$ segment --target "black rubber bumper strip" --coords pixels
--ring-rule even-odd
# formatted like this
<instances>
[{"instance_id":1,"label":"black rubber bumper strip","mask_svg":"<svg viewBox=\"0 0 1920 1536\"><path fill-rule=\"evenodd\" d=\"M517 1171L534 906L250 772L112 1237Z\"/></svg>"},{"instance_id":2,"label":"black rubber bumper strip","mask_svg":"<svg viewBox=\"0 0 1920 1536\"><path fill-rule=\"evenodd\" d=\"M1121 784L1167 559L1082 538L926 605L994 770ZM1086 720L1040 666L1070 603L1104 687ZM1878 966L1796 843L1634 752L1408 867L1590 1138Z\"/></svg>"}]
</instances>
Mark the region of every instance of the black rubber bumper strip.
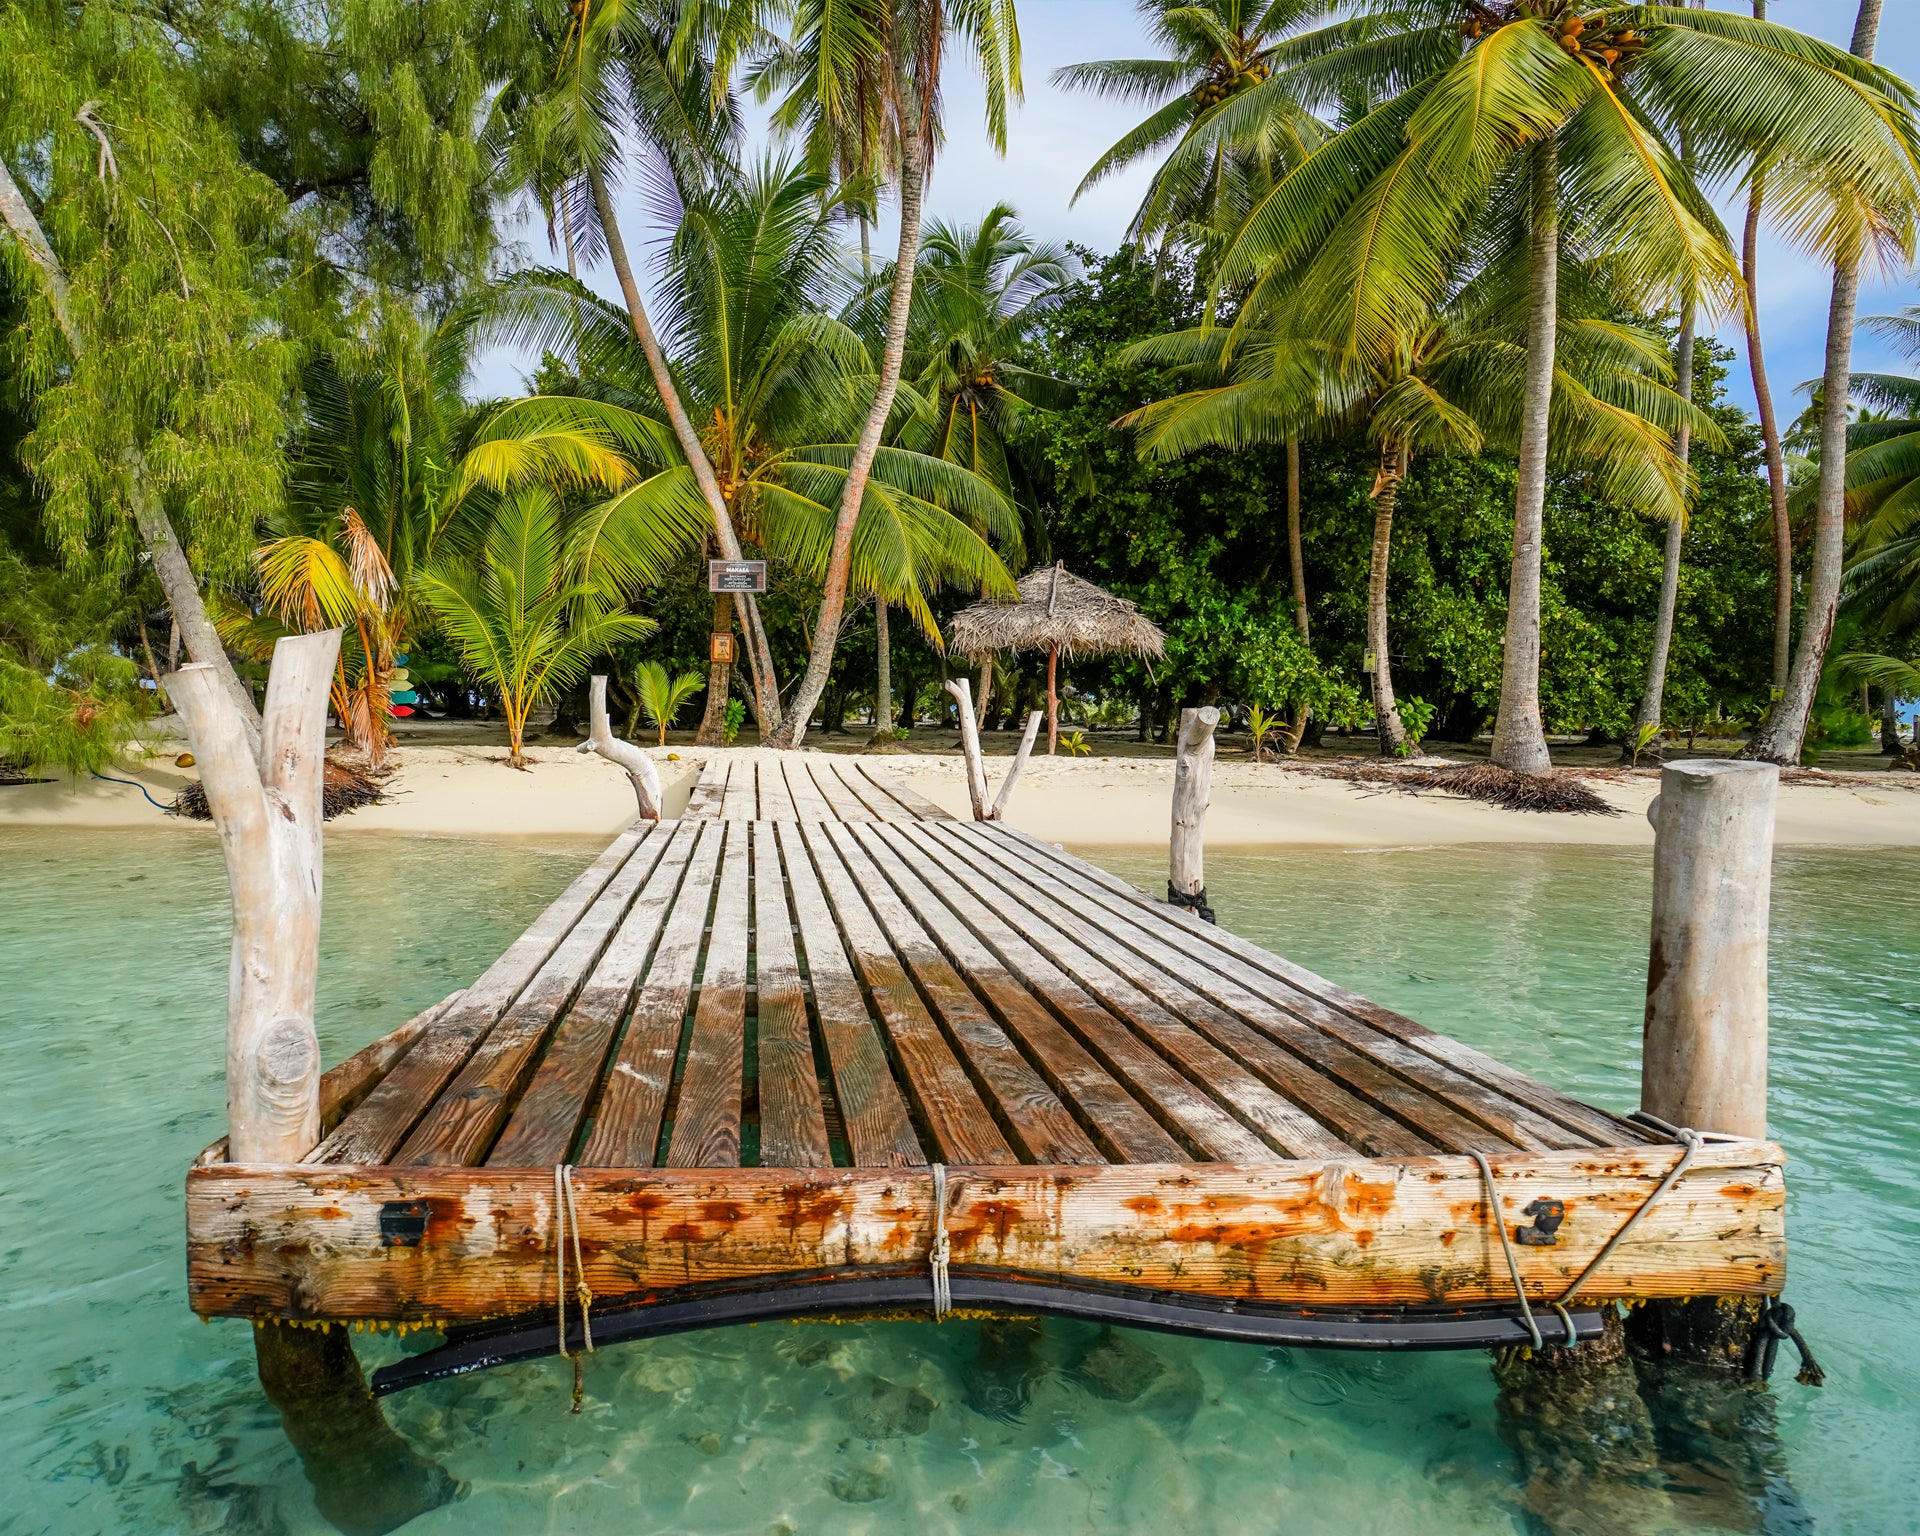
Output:
<instances>
[{"instance_id":1,"label":"black rubber bumper strip","mask_svg":"<svg viewBox=\"0 0 1920 1536\"><path fill-rule=\"evenodd\" d=\"M1365 1350L1416 1351L1494 1348L1528 1344L1529 1337L1516 1312L1501 1309L1352 1311L1277 1308L1238 1301L1091 1283L1066 1284L955 1269L950 1280L955 1308L1001 1313L1041 1314L1253 1344ZM869 1272L784 1277L778 1285L725 1283L680 1291L658 1301L595 1308L592 1323L595 1347L713 1327L931 1307L930 1280L925 1273L875 1275ZM555 1355L558 1333L551 1313L450 1330L446 1343L377 1369L370 1383L376 1397L483 1369ZM1605 1322L1597 1309L1571 1311L1578 1341L1601 1337ZM569 1311L569 1347L583 1346L578 1318Z\"/></svg>"}]
</instances>

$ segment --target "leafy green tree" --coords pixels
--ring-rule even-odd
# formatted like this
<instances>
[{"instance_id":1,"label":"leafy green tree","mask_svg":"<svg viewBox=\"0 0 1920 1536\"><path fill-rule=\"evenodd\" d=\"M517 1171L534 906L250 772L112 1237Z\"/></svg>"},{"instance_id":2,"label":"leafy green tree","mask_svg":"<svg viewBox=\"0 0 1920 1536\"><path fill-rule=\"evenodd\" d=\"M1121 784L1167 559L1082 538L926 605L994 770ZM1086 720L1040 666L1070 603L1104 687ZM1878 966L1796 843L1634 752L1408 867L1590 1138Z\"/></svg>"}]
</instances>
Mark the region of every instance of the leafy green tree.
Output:
<instances>
[{"instance_id":1,"label":"leafy green tree","mask_svg":"<svg viewBox=\"0 0 1920 1536\"><path fill-rule=\"evenodd\" d=\"M480 548L472 560L444 558L433 563L420 579L420 593L474 676L497 694L508 728L511 766L525 768L524 735L528 714L585 674L594 657L613 645L645 635L654 627L651 620L615 608L616 594L600 583L582 579L578 565L570 559L564 519L558 500L543 487L525 487L507 493L496 502Z\"/></svg>"}]
</instances>

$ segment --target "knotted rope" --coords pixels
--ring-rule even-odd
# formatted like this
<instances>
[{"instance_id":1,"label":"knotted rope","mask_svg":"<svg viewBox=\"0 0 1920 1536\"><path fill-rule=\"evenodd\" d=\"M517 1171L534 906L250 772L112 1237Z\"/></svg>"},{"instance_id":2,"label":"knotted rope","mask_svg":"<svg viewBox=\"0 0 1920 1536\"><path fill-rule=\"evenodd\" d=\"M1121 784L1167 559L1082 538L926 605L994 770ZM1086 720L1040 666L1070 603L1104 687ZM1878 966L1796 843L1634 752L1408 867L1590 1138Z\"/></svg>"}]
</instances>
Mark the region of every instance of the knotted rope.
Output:
<instances>
[{"instance_id":1,"label":"knotted rope","mask_svg":"<svg viewBox=\"0 0 1920 1536\"><path fill-rule=\"evenodd\" d=\"M934 1214L934 1241L929 1254L933 1294L933 1309L936 1319L944 1317L951 1309L950 1277L949 1273L950 1245L946 1229L946 1169L944 1164L936 1163L932 1165Z\"/></svg>"},{"instance_id":2,"label":"knotted rope","mask_svg":"<svg viewBox=\"0 0 1920 1536\"><path fill-rule=\"evenodd\" d=\"M580 1228L571 1165L559 1164L554 1169L555 1250L558 1264L557 1293L558 1354L573 1363L574 1380L571 1412L577 1414L582 1411L584 1392L583 1355L595 1351L591 1328L590 1309L595 1296L586 1278L580 1239ZM583 1339L583 1351L569 1352L567 1333L567 1252L570 1240L575 1272L575 1294L580 1308Z\"/></svg>"}]
</instances>

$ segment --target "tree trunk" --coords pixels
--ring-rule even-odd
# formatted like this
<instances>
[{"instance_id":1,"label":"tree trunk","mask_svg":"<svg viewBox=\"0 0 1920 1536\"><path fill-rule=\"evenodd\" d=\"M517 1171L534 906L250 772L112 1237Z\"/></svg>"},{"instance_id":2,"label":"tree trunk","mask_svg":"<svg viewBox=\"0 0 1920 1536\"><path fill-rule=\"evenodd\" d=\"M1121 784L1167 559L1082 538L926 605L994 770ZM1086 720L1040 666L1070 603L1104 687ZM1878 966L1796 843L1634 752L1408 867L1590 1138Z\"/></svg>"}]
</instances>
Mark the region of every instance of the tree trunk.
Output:
<instances>
[{"instance_id":1,"label":"tree trunk","mask_svg":"<svg viewBox=\"0 0 1920 1536\"><path fill-rule=\"evenodd\" d=\"M1399 486L1406 471L1407 455L1403 446L1392 442L1382 444L1380 471L1375 489L1375 516L1369 579L1367 623L1367 648L1373 661L1372 690L1380 754L1387 757L1400 756L1408 741L1395 699L1390 669L1387 588L1391 530Z\"/></svg>"},{"instance_id":2,"label":"tree trunk","mask_svg":"<svg viewBox=\"0 0 1920 1536\"><path fill-rule=\"evenodd\" d=\"M1904 751L1904 744L1901 737L1897 708L1898 698L1892 689L1883 689L1880 734L1882 755L1901 755Z\"/></svg>"},{"instance_id":3,"label":"tree trunk","mask_svg":"<svg viewBox=\"0 0 1920 1536\"><path fill-rule=\"evenodd\" d=\"M1836 263L1830 303L1820 431L1820 461L1813 549L1799 642L1783 694L1745 750L1745 756L1789 766L1798 762L1833 627L1844 561L1847 412L1852 339L1858 300L1861 241L1857 233L1847 238ZM1861 0L1852 45L1854 55L1871 62L1881 8L1880 0Z\"/></svg>"},{"instance_id":4,"label":"tree trunk","mask_svg":"<svg viewBox=\"0 0 1920 1536\"><path fill-rule=\"evenodd\" d=\"M1297 628L1303 642L1311 644L1301 526L1301 445L1297 434L1286 438L1286 508L1291 590ZM1288 757L1296 754L1310 718L1310 711L1303 705L1296 705L1281 734L1283 750Z\"/></svg>"},{"instance_id":5,"label":"tree trunk","mask_svg":"<svg viewBox=\"0 0 1920 1536\"><path fill-rule=\"evenodd\" d=\"M1057 680L1058 646L1049 646L1046 687L1047 701L1048 755L1056 755L1058 742L1058 705Z\"/></svg>"},{"instance_id":6,"label":"tree trunk","mask_svg":"<svg viewBox=\"0 0 1920 1536\"><path fill-rule=\"evenodd\" d=\"M1500 704L1491 755L1494 763L1516 772L1543 773L1551 769L1539 699L1541 552L1557 324L1557 277L1559 229L1556 141L1548 137L1533 150L1532 185L1530 303L1517 492Z\"/></svg>"},{"instance_id":7,"label":"tree trunk","mask_svg":"<svg viewBox=\"0 0 1920 1536\"><path fill-rule=\"evenodd\" d=\"M870 745L894 741L891 725L892 706L890 640L888 624L888 604L876 596L875 603L876 637L876 689L873 715L874 729Z\"/></svg>"},{"instance_id":8,"label":"tree trunk","mask_svg":"<svg viewBox=\"0 0 1920 1536\"><path fill-rule=\"evenodd\" d=\"M706 705L693 744L702 747L712 747L723 744L726 714L732 669L731 662L712 659L713 646L710 642L709 678ZM733 603L727 594L715 594L712 606L711 633L713 637L732 637Z\"/></svg>"},{"instance_id":9,"label":"tree trunk","mask_svg":"<svg viewBox=\"0 0 1920 1536\"><path fill-rule=\"evenodd\" d=\"M1642 731L1649 727L1658 728L1663 717L1664 690L1676 610L1685 522L1684 514L1671 518L1666 532L1663 570L1646 681L1635 718L1634 739L1627 745L1631 754ZM1693 387L1696 311L1691 296L1683 303L1676 363L1676 393L1691 404ZM1690 462L1691 423L1683 422L1676 437L1676 454L1684 470Z\"/></svg>"},{"instance_id":10,"label":"tree trunk","mask_svg":"<svg viewBox=\"0 0 1920 1536\"><path fill-rule=\"evenodd\" d=\"M849 572L852 540L869 476L898 389L920 238L921 210L925 187L921 108L912 83L906 82L900 139L900 229L887 329L876 392L850 465L837 518L808 665L784 723L774 730L770 745L789 748L799 746L828 679L844 608Z\"/></svg>"},{"instance_id":11,"label":"tree trunk","mask_svg":"<svg viewBox=\"0 0 1920 1536\"><path fill-rule=\"evenodd\" d=\"M576 750L582 752L592 751L616 764L626 771L636 794L637 811L640 818L657 822L661 818L663 801L661 780L654 762L644 751L613 735L606 702L608 678L604 675L595 675L590 683L590 730L588 738Z\"/></svg>"},{"instance_id":12,"label":"tree trunk","mask_svg":"<svg viewBox=\"0 0 1920 1536\"><path fill-rule=\"evenodd\" d=\"M739 560L742 552L727 504L709 459L682 402L637 286L605 179L598 165L589 160L585 171L602 225L610 259L620 284L635 336L639 341L670 424L713 519L715 539L722 559ZM762 729L779 720L778 690L764 635L757 623L757 605L751 593L738 593L735 598L750 645L754 647L754 675Z\"/></svg>"}]
</instances>

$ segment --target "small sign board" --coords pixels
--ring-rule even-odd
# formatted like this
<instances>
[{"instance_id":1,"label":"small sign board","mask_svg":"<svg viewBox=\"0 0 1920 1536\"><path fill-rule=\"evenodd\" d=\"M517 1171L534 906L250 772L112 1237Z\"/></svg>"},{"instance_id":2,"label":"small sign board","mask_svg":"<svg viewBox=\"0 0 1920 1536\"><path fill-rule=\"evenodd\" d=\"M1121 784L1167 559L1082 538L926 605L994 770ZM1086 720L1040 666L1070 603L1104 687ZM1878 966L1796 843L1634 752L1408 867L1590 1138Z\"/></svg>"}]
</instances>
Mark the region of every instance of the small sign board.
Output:
<instances>
[{"instance_id":1,"label":"small sign board","mask_svg":"<svg viewBox=\"0 0 1920 1536\"><path fill-rule=\"evenodd\" d=\"M708 565L708 587L710 592L740 592L763 593L767 590L766 564L765 560L709 560Z\"/></svg>"},{"instance_id":2,"label":"small sign board","mask_svg":"<svg viewBox=\"0 0 1920 1536\"><path fill-rule=\"evenodd\" d=\"M732 663L734 659L734 636L730 633L713 633L710 637L710 661L717 663Z\"/></svg>"}]
</instances>

